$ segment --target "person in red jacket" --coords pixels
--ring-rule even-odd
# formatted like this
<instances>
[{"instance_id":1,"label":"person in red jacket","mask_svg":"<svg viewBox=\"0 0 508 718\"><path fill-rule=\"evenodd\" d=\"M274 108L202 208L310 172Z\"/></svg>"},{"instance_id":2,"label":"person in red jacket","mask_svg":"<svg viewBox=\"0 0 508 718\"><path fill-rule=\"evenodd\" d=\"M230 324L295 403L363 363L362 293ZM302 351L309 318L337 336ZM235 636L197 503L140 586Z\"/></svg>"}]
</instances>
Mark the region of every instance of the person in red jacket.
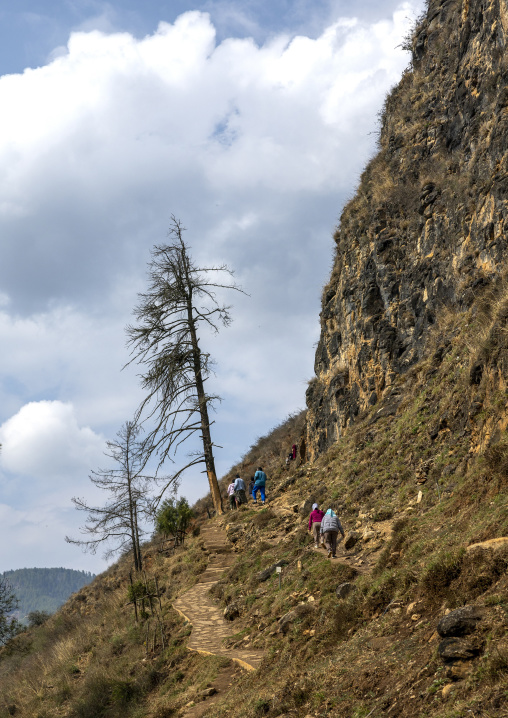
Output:
<instances>
[{"instance_id":1,"label":"person in red jacket","mask_svg":"<svg viewBox=\"0 0 508 718\"><path fill-rule=\"evenodd\" d=\"M312 511L309 518L309 532L313 533L315 548L319 548L319 543L321 524L322 519L325 513L319 509L317 503L312 504Z\"/></svg>"}]
</instances>

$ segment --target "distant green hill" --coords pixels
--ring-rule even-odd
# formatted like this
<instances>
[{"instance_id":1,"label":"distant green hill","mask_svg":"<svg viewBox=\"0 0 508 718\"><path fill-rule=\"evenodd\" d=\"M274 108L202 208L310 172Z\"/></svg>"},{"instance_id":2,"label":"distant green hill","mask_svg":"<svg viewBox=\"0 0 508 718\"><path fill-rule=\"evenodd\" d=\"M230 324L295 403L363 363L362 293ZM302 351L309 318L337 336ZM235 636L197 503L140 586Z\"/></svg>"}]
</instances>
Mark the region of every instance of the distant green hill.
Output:
<instances>
[{"instance_id":1,"label":"distant green hill","mask_svg":"<svg viewBox=\"0 0 508 718\"><path fill-rule=\"evenodd\" d=\"M63 568L26 568L6 571L2 574L12 586L19 601L19 608L17 612L19 617L22 622L31 611L45 611L51 614L58 609L69 597L73 593L92 581L95 575L89 572Z\"/></svg>"}]
</instances>

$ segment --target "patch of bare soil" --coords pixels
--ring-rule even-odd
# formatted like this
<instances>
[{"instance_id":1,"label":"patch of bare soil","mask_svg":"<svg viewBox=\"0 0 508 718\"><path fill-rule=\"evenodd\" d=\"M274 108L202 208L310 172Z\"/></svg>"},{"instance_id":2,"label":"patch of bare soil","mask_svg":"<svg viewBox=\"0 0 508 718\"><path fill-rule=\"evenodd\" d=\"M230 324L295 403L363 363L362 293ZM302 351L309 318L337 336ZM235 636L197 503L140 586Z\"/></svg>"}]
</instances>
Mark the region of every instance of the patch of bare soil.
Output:
<instances>
[{"instance_id":1,"label":"patch of bare soil","mask_svg":"<svg viewBox=\"0 0 508 718\"><path fill-rule=\"evenodd\" d=\"M230 665L222 669L213 683L207 690L203 691L202 702L187 706L181 718L201 718L207 715L213 705L224 698L230 691L235 690L235 686L239 678L243 671L239 666L232 662Z\"/></svg>"}]
</instances>

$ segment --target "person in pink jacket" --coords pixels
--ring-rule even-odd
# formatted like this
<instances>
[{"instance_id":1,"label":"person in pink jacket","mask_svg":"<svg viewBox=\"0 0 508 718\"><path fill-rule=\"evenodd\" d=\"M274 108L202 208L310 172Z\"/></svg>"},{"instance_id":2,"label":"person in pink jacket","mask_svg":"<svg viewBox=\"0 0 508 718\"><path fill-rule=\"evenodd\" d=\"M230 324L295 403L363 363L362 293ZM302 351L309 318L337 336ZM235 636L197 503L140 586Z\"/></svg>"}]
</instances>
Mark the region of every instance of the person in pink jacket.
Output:
<instances>
[{"instance_id":1,"label":"person in pink jacket","mask_svg":"<svg viewBox=\"0 0 508 718\"><path fill-rule=\"evenodd\" d=\"M313 533L315 548L319 548L319 543L321 524L322 519L325 513L319 509L317 503L312 504L312 511L309 518L309 532Z\"/></svg>"}]
</instances>

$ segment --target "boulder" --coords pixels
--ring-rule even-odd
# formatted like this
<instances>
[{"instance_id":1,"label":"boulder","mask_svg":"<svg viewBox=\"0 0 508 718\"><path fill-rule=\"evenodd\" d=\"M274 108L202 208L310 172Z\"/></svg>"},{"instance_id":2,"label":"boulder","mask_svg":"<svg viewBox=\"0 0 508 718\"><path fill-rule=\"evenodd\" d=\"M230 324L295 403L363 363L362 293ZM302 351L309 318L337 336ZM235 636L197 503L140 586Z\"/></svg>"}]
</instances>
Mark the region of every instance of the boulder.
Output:
<instances>
[{"instance_id":1,"label":"boulder","mask_svg":"<svg viewBox=\"0 0 508 718\"><path fill-rule=\"evenodd\" d=\"M342 599L346 598L355 588L354 584L350 582L344 582L338 586L336 590L336 594L337 598Z\"/></svg>"},{"instance_id":2,"label":"boulder","mask_svg":"<svg viewBox=\"0 0 508 718\"><path fill-rule=\"evenodd\" d=\"M232 603L225 607L223 614L225 619L232 621L239 617L240 613L238 605L236 603Z\"/></svg>"},{"instance_id":3,"label":"boulder","mask_svg":"<svg viewBox=\"0 0 508 718\"><path fill-rule=\"evenodd\" d=\"M356 531L349 531L344 540L344 549L348 550L352 549L360 539L360 534Z\"/></svg>"},{"instance_id":4,"label":"boulder","mask_svg":"<svg viewBox=\"0 0 508 718\"><path fill-rule=\"evenodd\" d=\"M445 661L470 660L480 653L482 647L480 642L467 638L450 637L445 639L438 645L438 652L440 657Z\"/></svg>"},{"instance_id":5,"label":"boulder","mask_svg":"<svg viewBox=\"0 0 508 718\"><path fill-rule=\"evenodd\" d=\"M508 537L500 537L498 538L492 539L482 542L473 544L466 547L467 552L470 552L478 550L490 550L494 551L506 548L508 548Z\"/></svg>"},{"instance_id":6,"label":"boulder","mask_svg":"<svg viewBox=\"0 0 508 718\"><path fill-rule=\"evenodd\" d=\"M437 626L437 630L440 636L444 638L449 637L454 637L466 635L474 632L478 623L482 618L477 606L470 605L452 611L441 619Z\"/></svg>"},{"instance_id":7,"label":"boulder","mask_svg":"<svg viewBox=\"0 0 508 718\"><path fill-rule=\"evenodd\" d=\"M214 687L210 687L202 691L200 691L199 696L203 699L205 699L214 695L217 693L217 689Z\"/></svg>"},{"instance_id":8,"label":"boulder","mask_svg":"<svg viewBox=\"0 0 508 718\"><path fill-rule=\"evenodd\" d=\"M453 681L457 681L465 679L472 672L473 666L470 660L457 660L447 666L445 673L447 678Z\"/></svg>"},{"instance_id":9,"label":"boulder","mask_svg":"<svg viewBox=\"0 0 508 718\"><path fill-rule=\"evenodd\" d=\"M442 689L442 697L445 701L447 699L452 691L456 686L455 683L450 683L445 685L444 685Z\"/></svg>"}]
</instances>

